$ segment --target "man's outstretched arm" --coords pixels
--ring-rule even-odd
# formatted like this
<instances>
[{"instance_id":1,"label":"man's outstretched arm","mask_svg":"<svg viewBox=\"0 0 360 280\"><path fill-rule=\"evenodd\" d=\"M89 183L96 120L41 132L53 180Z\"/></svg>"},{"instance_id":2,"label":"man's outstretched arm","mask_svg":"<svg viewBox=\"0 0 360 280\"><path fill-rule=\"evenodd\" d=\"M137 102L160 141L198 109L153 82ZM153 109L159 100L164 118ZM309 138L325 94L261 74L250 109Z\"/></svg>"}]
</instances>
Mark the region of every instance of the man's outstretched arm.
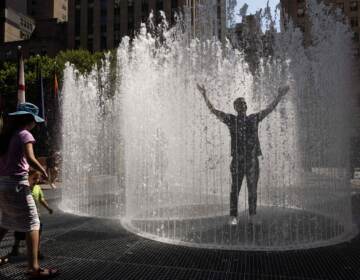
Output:
<instances>
[{"instance_id":1,"label":"man's outstretched arm","mask_svg":"<svg viewBox=\"0 0 360 280\"><path fill-rule=\"evenodd\" d=\"M259 112L259 121L263 120L266 116L270 114L276 107L283 97L284 96L286 95L289 90L289 86L287 85L285 86L279 87L278 92L278 94L274 101L264 110Z\"/></svg>"},{"instance_id":2,"label":"man's outstretched arm","mask_svg":"<svg viewBox=\"0 0 360 280\"><path fill-rule=\"evenodd\" d=\"M221 111L215 109L213 105L211 103L206 94L206 90L204 86L202 85L197 84L197 87L200 92L202 95L204 99L207 106L211 112L212 113L222 121L224 122L226 120L227 114Z\"/></svg>"}]
</instances>

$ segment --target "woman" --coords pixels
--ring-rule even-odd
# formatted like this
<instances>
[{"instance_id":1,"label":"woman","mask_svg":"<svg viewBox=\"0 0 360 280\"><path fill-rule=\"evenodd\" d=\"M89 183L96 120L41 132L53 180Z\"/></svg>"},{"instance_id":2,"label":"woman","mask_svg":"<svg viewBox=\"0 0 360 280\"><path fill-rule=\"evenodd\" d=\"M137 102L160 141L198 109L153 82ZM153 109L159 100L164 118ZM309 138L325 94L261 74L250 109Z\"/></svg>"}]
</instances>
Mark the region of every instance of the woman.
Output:
<instances>
[{"instance_id":1,"label":"woman","mask_svg":"<svg viewBox=\"0 0 360 280\"><path fill-rule=\"evenodd\" d=\"M30 166L41 173L45 179L49 179L45 170L37 160L34 155L33 144L36 141L30 132L37 124L45 121L38 116L38 107L30 103L23 103L18 105L17 111L9 115L10 124L0 136L0 210L1 214L0 225L0 242L3 238L9 229L26 233L27 248L28 254L28 275L30 279L50 278L56 276L59 272L55 269L44 269L40 268L38 261L39 235L40 223L36 206L29 187L28 174ZM0 265L8 262L7 257L0 257Z\"/></svg>"}]
</instances>

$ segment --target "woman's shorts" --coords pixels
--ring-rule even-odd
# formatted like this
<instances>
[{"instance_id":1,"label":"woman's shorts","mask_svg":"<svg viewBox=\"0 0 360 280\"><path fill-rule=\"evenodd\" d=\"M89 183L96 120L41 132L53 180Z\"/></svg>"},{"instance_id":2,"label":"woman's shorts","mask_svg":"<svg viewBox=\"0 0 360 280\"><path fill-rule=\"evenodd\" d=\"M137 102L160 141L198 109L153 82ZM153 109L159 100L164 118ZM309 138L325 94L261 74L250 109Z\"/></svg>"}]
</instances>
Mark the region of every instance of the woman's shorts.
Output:
<instances>
[{"instance_id":1,"label":"woman's shorts","mask_svg":"<svg viewBox=\"0 0 360 280\"><path fill-rule=\"evenodd\" d=\"M40 229L40 222L35 202L31 194L30 188L24 181L7 177L0 177L0 227L21 232L27 232Z\"/></svg>"}]
</instances>

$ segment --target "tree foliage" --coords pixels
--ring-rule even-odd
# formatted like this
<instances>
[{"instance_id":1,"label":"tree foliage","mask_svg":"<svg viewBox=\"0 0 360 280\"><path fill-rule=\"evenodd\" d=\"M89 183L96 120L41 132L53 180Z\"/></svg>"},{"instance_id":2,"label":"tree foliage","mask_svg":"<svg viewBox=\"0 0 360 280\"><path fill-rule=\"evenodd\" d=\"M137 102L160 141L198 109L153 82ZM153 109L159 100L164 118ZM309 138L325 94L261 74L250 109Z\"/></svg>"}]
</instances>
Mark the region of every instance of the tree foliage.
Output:
<instances>
[{"instance_id":1,"label":"tree foliage","mask_svg":"<svg viewBox=\"0 0 360 280\"><path fill-rule=\"evenodd\" d=\"M45 99L45 107L47 123L47 127L41 126L37 127L35 132L38 137L37 145L35 146L37 154L42 155L48 154L49 149L59 149L59 133L60 117L58 111L58 103L54 94L54 75L56 74L58 81L59 88L61 90L63 71L67 62L73 65L80 73L85 75L91 72L94 68L99 68L102 64L105 54L100 52L92 53L86 50L67 50L59 53L54 59L47 56L32 56L24 61L26 92L26 101L40 105L40 96L38 84L38 70L40 67L43 80L43 84ZM11 62L0 62L0 132L2 127L4 117L6 120L7 113L16 110L17 98L17 63Z\"/></svg>"},{"instance_id":2,"label":"tree foliage","mask_svg":"<svg viewBox=\"0 0 360 280\"><path fill-rule=\"evenodd\" d=\"M37 65L40 65L46 91L50 91L53 85L54 73L57 75L59 86L61 89L63 71L67 62L74 65L81 74L87 74L95 67L99 67L101 64L105 54L101 52L91 53L89 51L80 49L81 50L69 50L60 52L54 59L47 56L32 56L25 60L25 74L26 92L27 100L31 102L37 98ZM14 105L16 102L17 94L17 64L13 62L0 62L0 94L3 99L5 99L5 108L1 108L2 111L14 110Z\"/></svg>"}]
</instances>

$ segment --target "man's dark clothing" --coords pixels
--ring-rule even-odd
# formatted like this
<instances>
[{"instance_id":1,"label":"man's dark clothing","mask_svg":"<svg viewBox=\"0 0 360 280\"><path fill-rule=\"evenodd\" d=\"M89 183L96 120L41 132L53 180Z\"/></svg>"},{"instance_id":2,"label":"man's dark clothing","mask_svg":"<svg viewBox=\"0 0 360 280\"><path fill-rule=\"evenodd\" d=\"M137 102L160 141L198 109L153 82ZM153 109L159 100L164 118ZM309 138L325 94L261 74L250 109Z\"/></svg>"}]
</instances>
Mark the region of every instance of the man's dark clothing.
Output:
<instances>
[{"instance_id":1,"label":"man's dark clothing","mask_svg":"<svg viewBox=\"0 0 360 280\"><path fill-rule=\"evenodd\" d=\"M231 114L227 114L223 113L225 114L220 118L228 127L230 132L231 138L231 156L234 158L256 157L262 155L258 135L258 125L260 121L259 114L253 114L248 116L240 117Z\"/></svg>"},{"instance_id":2,"label":"man's dark clothing","mask_svg":"<svg viewBox=\"0 0 360 280\"><path fill-rule=\"evenodd\" d=\"M230 168L232 177L232 183L230 197L230 216L238 216L238 198L244 176L246 176L248 191L249 213L252 215L256 214L257 194L257 185L259 177L259 165L258 156L262 155L258 135L258 123L262 120L259 113L241 117L217 111L218 118L228 126L231 138L231 152L232 160Z\"/></svg>"},{"instance_id":3,"label":"man's dark clothing","mask_svg":"<svg viewBox=\"0 0 360 280\"><path fill-rule=\"evenodd\" d=\"M249 211L250 215L256 215L257 197L257 185L259 177L259 161L257 157L250 159L245 159L244 161L240 161L235 159L232 160L230 168L232 177L232 183L230 195L230 216L234 217L238 215L238 200L244 176L246 176L247 185L248 191L248 197Z\"/></svg>"}]
</instances>

